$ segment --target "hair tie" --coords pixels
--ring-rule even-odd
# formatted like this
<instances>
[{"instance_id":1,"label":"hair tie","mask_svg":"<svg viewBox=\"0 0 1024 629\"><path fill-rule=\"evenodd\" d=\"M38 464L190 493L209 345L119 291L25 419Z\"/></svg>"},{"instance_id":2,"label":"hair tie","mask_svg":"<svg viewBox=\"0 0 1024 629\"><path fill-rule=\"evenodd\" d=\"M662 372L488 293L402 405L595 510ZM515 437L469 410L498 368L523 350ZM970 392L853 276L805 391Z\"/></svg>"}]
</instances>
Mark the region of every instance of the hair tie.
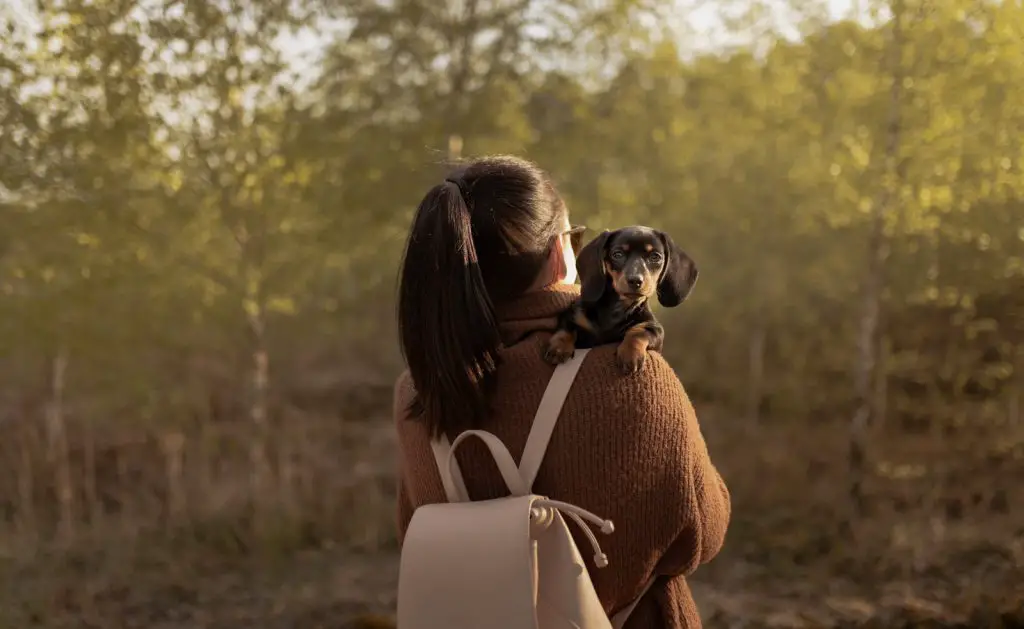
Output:
<instances>
[{"instance_id":1,"label":"hair tie","mask_svg":"<svg viewBox=\"0 0 1024 629\"><path fill-rule=\"evenodd\" d=\"M455 185L459 192L459 193L467 207L470 205L469 201L469 197L463 183L459 180L451 178L445 178L445 182Z\"/></svg>"}]
</instances>

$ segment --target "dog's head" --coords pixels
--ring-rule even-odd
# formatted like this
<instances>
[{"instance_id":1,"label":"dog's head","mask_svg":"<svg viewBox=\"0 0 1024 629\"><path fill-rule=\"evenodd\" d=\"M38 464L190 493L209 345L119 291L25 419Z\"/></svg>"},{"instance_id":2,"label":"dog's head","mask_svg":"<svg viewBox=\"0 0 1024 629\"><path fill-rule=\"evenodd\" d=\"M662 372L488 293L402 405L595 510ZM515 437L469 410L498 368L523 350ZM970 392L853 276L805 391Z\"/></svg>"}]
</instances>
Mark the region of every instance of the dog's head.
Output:
<instances>
[{"instance_id":1,"label":"dog's head","mask_svg":"<svg viewBox=\"0 0 1024 629\"><path fill-rule=\"evenodd\" d=\"M677 306L685 300L698 278L698 270L693 260L673 242L667 234L644 226L631 226L613 231L605 230L581 250L577 259L577 268L581 281L581 298L584 303L594 304L604 296L609 286L624 302L635 303L647 300L656 292L660 303L667 307Z\"/></svg>"}]
</instances>

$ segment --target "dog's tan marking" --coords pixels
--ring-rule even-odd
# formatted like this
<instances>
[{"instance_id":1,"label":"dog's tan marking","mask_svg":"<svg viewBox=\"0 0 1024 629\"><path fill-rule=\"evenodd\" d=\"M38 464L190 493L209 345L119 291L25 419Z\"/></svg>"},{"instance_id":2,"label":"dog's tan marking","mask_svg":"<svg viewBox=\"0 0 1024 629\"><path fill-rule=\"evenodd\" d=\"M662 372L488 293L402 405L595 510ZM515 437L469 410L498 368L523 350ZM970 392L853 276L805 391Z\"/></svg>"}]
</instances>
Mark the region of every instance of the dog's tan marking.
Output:
<instances>
[{"instance_id":1,"label":"dog's tan marking","mask_svg":"<svg viewBox=\"0 0 1024 629\"><path fill-rule=\"evenodd\" d=\"M617 348L617 362L624 373L635 373L641 369L645 360L648 347L650 343L650 337L645 324L641 324L630 328L626 333L623 340Z\"/></svg>"},{"instance_id":2,"label":"dog's tan marking","mask_svg":"<svg viewBox=\"0 0 1024 629\"><path fill-rule=\"evenodd\" d=\"M594 326L584 312L580 309L576 309L573 314L573 322L582 329L588 332L593 333L595 330Z\"/></svg>"},{"instance_id":3,"label":"dog's tan marking","mask_svg":"<svg viewBox=\"0 0 1024 629\"><path fill-rule=\"evenodd\" d=\"M573 357L575 350L576 333L565 330L558 330L549 339L546 350L543 357L546 361L552 364L559 364L568 360Z\"/></svg>"},{"instance_id":4,"label":"dog's tan marking","mask_svg":"<svg viewBox=\"0 0 1024 629\"><path fill-rule=\"evenodd\" d=\"M653 251L654 247L653 244L648 243L645 247L645 251L649 253Z\"/></svg>"},{"instance_id":5,"label":"dog's tan marking","mask_svg":"<svg viewBox=\"0 0 1024 629\"><path fill-rule=\"evenodd\" d=\"M628 308L634 308L638 307L647 301L648 297L645 295L641 295L637 297L628 297L620 294L619 297L620 303L624 306Z\"/></svg>"},{"instance_id":6,"label":"dog's tan marking","mask_svg":"<svg viewBox=\"0 0 1024 629\"><path fill-rule=\"evenodd\" d=\"M607 273L612 280L612 285L616 293L619 295L620 299L625 299L622 295L631 291L624 281L624 273L621 271L617 271L613 269L609 268Z\"/></svg>"}]
</instances>

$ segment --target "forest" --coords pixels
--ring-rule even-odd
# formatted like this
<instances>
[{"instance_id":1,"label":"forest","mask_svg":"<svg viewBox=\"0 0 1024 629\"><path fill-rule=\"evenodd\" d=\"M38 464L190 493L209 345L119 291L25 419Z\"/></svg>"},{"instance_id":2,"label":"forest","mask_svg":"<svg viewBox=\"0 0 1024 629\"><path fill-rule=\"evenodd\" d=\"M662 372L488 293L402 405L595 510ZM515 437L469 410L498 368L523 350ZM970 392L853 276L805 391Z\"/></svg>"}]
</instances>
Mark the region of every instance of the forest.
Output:
<instances>
[{"instance_id":1,"label":"forest","mask_svg":"<svg viewBox=\"0 0 1024 629\"><path fill-rule=\"evenodd\" d=\"M633 223L669 231L699 264L701 279L683 307L656 313L667 330L664 352L693 400L713 458L732 492L733 515L724 551L690 579L708 629L735 627L1024 627L1024 6L1014 0L859 0L840 11L824 0L8 0L0 6L0 579L0 628L339 629L392 626L397 572L392 384L403 367L394 324L397 269L415 206L454 162L477 155L512 153L533 160L553 175L573 215L591 234Z\"/></svg>"}]
</instances>

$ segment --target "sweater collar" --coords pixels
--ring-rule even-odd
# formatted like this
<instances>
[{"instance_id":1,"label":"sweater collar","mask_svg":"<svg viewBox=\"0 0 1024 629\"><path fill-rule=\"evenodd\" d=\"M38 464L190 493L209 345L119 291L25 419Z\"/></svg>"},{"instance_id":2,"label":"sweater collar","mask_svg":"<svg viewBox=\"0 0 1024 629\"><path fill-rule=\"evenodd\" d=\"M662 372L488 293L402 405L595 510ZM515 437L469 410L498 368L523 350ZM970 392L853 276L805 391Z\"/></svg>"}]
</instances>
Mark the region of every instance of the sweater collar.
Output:
<instances>
[{"instance_id":1,"label":"sweater collar","mask_svg":"<svg viewBox=\"0 0 1024 629\"><path fill-rule=\"evenodd\" d=\"M539 331L553 331L556 325L558 315L579 298L580 290L578 285L556 284L544 288L528 292L501 305L497 310L502 341L507 345L514 344L529 334Z\"/></svg>"}]
</instances>

